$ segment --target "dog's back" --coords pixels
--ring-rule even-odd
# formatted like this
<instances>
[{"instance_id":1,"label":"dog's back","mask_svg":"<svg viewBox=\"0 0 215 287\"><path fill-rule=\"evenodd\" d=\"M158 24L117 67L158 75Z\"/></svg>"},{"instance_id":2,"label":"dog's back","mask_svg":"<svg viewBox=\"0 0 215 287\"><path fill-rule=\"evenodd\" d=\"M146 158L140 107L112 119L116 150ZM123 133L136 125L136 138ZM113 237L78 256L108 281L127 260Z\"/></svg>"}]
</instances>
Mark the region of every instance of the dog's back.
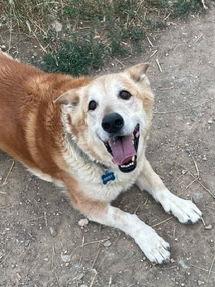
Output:
<instances>
[{"instance_id":1,"label":"dog's back","mask_svg":"<svg viewBox=\"0 0 215 287\"><path fill-rule=\"evenodd\" d=\"M64 134L62 129L61 114L61 109L59 105L56 105L52 102L64 92L69 89L81 86L89 82L89 78L74 78L68 75L58 74L46 73L32 66L23 64L15 60L5 53L0 52L0 149L6 152L33 170L39 170L46 174L56 177L60 166L65 165L62 161L63 139Z\"/></svg>"},{"instance_id":2,"label":"dog's back","mask_svg":"<svg viewBox=\"0 0 215 287\"><path fill-rule=\"evenodd\" d=\"M0 52L0 148L13 156L20 158L24 157L30 159L30 156L28 150L24 148L23 144L24 134L24 129L26 118L26 109L28 109L30 104L30 96L26 88L26 85L29 77L32 77L40 74L41 73L38 69L24 65L12 59L11 57L4 53ZM29 105L26 105L29 100Z\"/></svg>"}]
</instances>

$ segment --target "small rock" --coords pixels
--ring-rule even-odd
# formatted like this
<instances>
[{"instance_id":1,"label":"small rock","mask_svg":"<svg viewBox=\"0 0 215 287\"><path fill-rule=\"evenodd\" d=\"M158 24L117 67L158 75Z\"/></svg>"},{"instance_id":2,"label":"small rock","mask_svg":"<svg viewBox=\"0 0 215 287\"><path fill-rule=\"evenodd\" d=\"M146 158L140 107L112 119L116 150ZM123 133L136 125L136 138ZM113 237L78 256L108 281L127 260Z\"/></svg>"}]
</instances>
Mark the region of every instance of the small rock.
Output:
<instances>
[{"instance_id":1,"label":"small rock","mask_svg":"<svg viewBox=\"0 0 215 287\"><path fill-rule=\"evenodd\" d=\"M62 24L58 21L56 19L52 24L52 26L55 30L57 32L61 32L62 28Z\"/></svg>"},{"instance_id":2,"label":"small rock","mask_svg":"<svg viewBox=\"0 0 215 287\"><path fill-rule=\"evenodd\" d=\"M193 194L192 198L195 203L198 203L202 201L204 197L202 193L198 192L197 192L193 193Z\"/></svg>"},{"instance_id":3,"label":"small rock","mask_svg":"<svg viewBox=\"0 0 215 287\"><path fill-rule=\"evenodd\" d=\"M204 284L204 282L200 280L197 281L198 286L200 286Z\"/></svg>"},{"instance_id":4,"label":"small rock","mask_svg":"<svg viewBox=\"0 0 215 287\"><path fill-rule=\"evenodd\" d=\"M46 263L47 262L49 261L49 257L48 259L47 257L43 259Z\"/></svg>"},{"instance_id":5,"label":"small rock","mask_svg":"<svg viewBox=\"0 0 215 287\"><path fill-rule=\"evenodd\" d=\"M64 265L67 267L68 267L70 263L68 262Z\"/></svg>"},{"instance_id":6,"label":"small rock","mask_svg":"<svg viewBox=\"0 0 215 287\"><path fill-rule=\"evenodd\" d=\"M183 283L181 283L181 286L185 286L185 284Z\"/></svg>"},{"instance_id":7,"label":"small rock","mask_svg":"<svg viewBox=\"0 0 215 287\"><path fill-rule=\"evenodd\" d=\"M210 223L209 225L205 225L204 229L205 228L207 230L211 230L212 229L212 225Z\"/></svg>"},{"instance_id":8,"label":"small rock","mask_svg":"<svg viewBox=\"0 0 215 287\"><path fill-rule=\"evenodd\" d=\"M28 247L31 241L30 240L26 240L24 243L24 246L27 247Z\"/></svg>"},{"instance_id":9,"label":"small rock","mask_svg":"<svg viewBox=\"0 0 215 287\"><path fill-rule=\"evenodd\" d=\"M82 227L86 227L84 226L88 225L89 222L87 218L83 219L80 219L78 223L79 226Z\"/></svg>"},{"instance_id":10,"label":"small rock","mask_svg":"<svg viewBox=\"0 0 215 287\"><path fill-rule=\"evenodd\" d=\"M170 260L171 263L175 263L175 261L172 257Z\"/></svg>"},{"instance_id":11,"label":"small rock","mask_svg":"<svg viewBox=\"0 0 215 287\"><path fill-rule=\"evenodd\" d=\"M189 267L186 263L181 257L178 261L178 264L184 269L189 269Z\"/></svg>"},{"instance_id":12,"label":"small rock","mask_svg":"<svg viewBox=\"0 0 215 287\"><path fill-rule=\"evenodd\" d=\"M112 243L110 242L112 241L108 240L104 242L103 245L105 247L110 247Z\"/></svg>"},{"instance_id":13,"label":"small rock","mask_svg":"<svg viewBox=\"0 0 215 287\"><path fill-rule=\"evenodd\" d=\"M205 156L204 154L202 159L205 161L207 160L206 154Z\"/></svg>"},{"instance_id":14,"label":"small rock","mask_svg":"<svg viewBox=\"0 0 215 287\"><path fill-rule=\"evenodd\" d=\"M2 51L6 51L7 49L6 45L1 45L0 47Z\"/></svg>"},{"instance_id":15,"label":"small rock","mask_svg":"<svg viewBox=\"0 0 215 287\"><path fill-rule=\"evenodd\" d=\"M187 171L186 170L182 170L181 174L182 173L184 175L185 175Z\"/></svg>"},{"instance_id":16,"label":"small rock","mask_svg":"<svg viewBox=\"0 0 215 287\"><path fill-rule=\"evenodd\" d=\"M212 118L211 120L210 118L208 121L208 124L212 124L213 122Z\"/></svg>"},{"instance_id":17,"label":"small rock","mask_svg":"<svg viewBox=\"0 0 215 287\"><path fill-rule=\"evenodd\" d=\"M51 236L55 237L57 234L56 230L52 227L49 227L49 229Z\"/></svg>"},{"instance_id":18,"label":"small rock","mask_svg":"<svg viewBox=\"0 0 215 287\"><path fill-rule=\"evenodd\" d=\"M72 255L61 253L61 258L63 262L66 262L64 263L70 262L71 256Z\"/></svg>"}]
</instances>

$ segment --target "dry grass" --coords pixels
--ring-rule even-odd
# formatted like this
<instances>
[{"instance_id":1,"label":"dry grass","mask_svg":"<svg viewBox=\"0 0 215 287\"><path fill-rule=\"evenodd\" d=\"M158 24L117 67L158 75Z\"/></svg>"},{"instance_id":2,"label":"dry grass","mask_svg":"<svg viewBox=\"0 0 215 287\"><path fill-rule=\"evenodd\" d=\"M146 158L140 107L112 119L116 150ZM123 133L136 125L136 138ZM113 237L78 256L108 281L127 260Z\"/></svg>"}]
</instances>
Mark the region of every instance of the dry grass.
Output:
<instances>
[{"instance_id":1,"label":"dry grass","mask_svg":"<svg viewBox=\"0 0 215 287\"><path fill-rule=\"evenodd\" d=\"M59 1L35 0L4 0L0 8L7 17L11 29L17 29L22 32L32 35L40 40L41 46L47 54L44 59L44 63L43 68L48 71L59 71L77 75L90 72L93 69L99 69L108 58L113 57L118 58L123 57L127 57L132 54L141 52L144 48L143 43L144 38L150 40L148 36L151 32L162 30L169 22L178 17L185 17L190 13L195 13L201 11L203 6L201 0L147 0L143 1L135 0L63 0Z\"/></svg>"}]
</instances>

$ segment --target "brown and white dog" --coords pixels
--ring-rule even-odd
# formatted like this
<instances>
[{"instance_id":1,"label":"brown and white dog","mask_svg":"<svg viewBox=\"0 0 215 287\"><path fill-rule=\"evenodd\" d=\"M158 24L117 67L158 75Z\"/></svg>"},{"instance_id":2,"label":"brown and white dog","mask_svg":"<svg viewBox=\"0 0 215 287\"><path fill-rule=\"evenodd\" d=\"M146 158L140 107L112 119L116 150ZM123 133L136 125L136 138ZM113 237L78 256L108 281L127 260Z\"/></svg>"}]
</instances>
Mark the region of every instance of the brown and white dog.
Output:
<instances>
[{"instance_id":1,"label":"brown and white dog","mask_svg":"<svg viewBox=\"0 0 215 287\"><path fill-rule=\"evenodd\" d=\"M181 199L170 192L165 186L160 178L153 170L145 155L146 142L152 118L153 96L146 74L148 64L138 64L119 73L105 75L95 78L74 78L68 75L46 73L34 67L20 63L4 53L0 52L0 148L21 162L33 173L43 179L64 186L70 196L73 206L93 221L118 228L131 236L136 242L149 260L156 263L163 263L168 261L170 257L170 251L169 244L164 240L149 226L142 221L134 214L130 214L110 205L113 200L123 191L129 189L134 183L142 190L147 190L163 207L165 211L176 216L181 223L196 223L201 217L203 213L189 200Z\"/></svg>"}]
</instances>

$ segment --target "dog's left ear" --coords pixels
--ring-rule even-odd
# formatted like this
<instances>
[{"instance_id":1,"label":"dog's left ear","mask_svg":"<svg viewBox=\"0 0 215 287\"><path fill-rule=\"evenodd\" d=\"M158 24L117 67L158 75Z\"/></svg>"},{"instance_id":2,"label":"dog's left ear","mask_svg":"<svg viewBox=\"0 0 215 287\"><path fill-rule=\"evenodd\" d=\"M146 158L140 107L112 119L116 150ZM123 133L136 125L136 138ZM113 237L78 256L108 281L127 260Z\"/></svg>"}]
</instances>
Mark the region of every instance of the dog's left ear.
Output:
<instances>
[{"instance_id":1,"label":"dog's left ear","mask_svg":"<svg viewBox=\"0 0 215 287\"><path fill-rule=\"evenodd\" d=\"M76 89L72 89L70 90L69 90L60 95L60 96L52 102L55 104L60 104L73 106L77 106L79 102L79 97L77 93Z\"/></svg>"},{"instance_id":2,"label":"dog's left ear","mask_svg":"<svg viewBox=\"0 0 215 287\"><path fill-rule=\"evenodd\" d=\"M137 82L138 82L144 79L146 72L149 66L149 63L140 63L142 64L138 64L131 67L125 70L125 72L129 74L132 79Z\"/></svg>"}]
</instances>

